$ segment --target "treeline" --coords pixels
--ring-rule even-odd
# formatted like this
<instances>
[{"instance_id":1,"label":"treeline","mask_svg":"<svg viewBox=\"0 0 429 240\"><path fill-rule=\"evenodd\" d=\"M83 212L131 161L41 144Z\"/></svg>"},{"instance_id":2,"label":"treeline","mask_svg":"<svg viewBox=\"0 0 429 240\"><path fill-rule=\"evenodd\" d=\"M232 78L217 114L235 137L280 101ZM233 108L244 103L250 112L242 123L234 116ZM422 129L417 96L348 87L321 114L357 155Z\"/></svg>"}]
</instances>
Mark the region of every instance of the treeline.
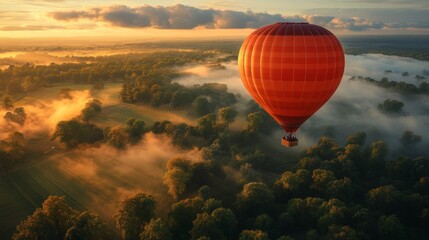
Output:
<instances>
[{"instance_id":1,"label":"treeline","mask_svg":"<svg viewBox=\"0 0 429 240\"><path fill-rule=\"evenodd\" d=\"M25 140L23 134L19 132L14 132L9 134L6 138L0 140L0 168L2 169L2 173L8 174L9 171L17 164L21 162L25 159L26 151L27 153Z\"/></svg>"},{"instance_id":2,"label":"treeline","mask_svg":"<svg viewBox=\"0 0 429 240\"><path fill-rule=\"evenodd\" d=\"M229 124L235 121L238 112L233 107L227 107L221 108L215 113L211 113L197 119L195 125L191 125L184 123L173 123L167 120L161 122L157 121L151 126L146 126L146 123L142 120L132 118L127 121L125 127L118 126L101 128L90 122L90 118L86 116L87 112L91 113L91 117L96 113L94 109L98 109L100 107L98 99L88 102L86 108L82 109L82 114L71 120L67 121L60 121L57 125L52 138L57 139L69 148L73 148L83 144L107 143L115 147L120 149L136 143L142 138L145 133L150 132L157 134L165 134L171 137L174 144L181 148L188 149L188 148L209 146L213 141L221 136L230 134L229 128ZM261 111L250 112L247 117L247 122L242 131L234 133L234 141L241 143L240 146L246 145L252 138L261 133L269 134L275 125L266 113ZM202 150L209 151L207 148ZM212 155L217 153L209 153Z\"/></svg>"},{"instance_id":3,"label":"treeline","mask_svg":"<svg viewBox=\"0 0 429 240\"><path fill-rule=\"evenodd\" d=\"M121 81L129 78L134 75L139 75L149 72L153 69L162 69L167 72L172 72L171 67L191 63L197 63L211 56L214 56L214 53L199 51L191 51L187 52L181 51L169 51L167 52L159 52L144 54L126 54L109 56L89 57L87 61L79 63L70 63L58 64L52 63L49 65L36 65L25 64L21 66L17 66L11 65L10 67L0 71L0 90L7 94L13 94L35 90L40 87L46 87L56 83L92 84L97 88L101 88L104 82Z\"/></svg>"},{"instance_id":4,"label":"treeline","mask_svg":"<svg viewBox=\"0 0 429 240\"><path fill-rule=\"evenodd\" d=\"M194 113L199 116L203 116L211 112L220 108L230 106L237 102L237 97L233 94L227 91L227 86L224 84L212 83L208 83L201 85L196 85L192 87L185 87L177 83L171 83L171 76L161 77L164 74L160 73L158 74L137 76L133 81L129 81L123 85L120 95L121 101L129 103L145 103L150 104L155 107L166 105L174 109L182 109L190 107L194 108Z\"/></svg>"},{"instance_id":5,"label":"treeline","mask_svg":"<svg viewBox=\"0 0 429 240\"><path fill-rule=\"evenodd\" d=\"M353 81L356 80L365 82L373 84L380 87L393 90L402 94L429 94L429 83L426 82L422 82L417 86L413 84L402 81L396 82L398 81L390 81L388 78L384 77L380 80L376 80L370 77L356 76L352 76L349 80Z\"/></svg>"},{"instance_id":6,"label":"treeline","mask_svg":"<svg viewBox=\"0 0 429 240\"><path fill-rule=\"evenodd\" d=\"M156 212L157 199L143 192L122 200L115 215L116 226L121 232L123 239L167 240L172 239L318 239L427 239L429 235L427 227L429 223L429 160L421 157L413 159L406 157L387 159L388 147L384 141L376 141L365 145L367 135L363 132L348 136L346 146L341 146L328 137L322 137L315 146L307 148L293 169L286 169L260 150L252 153L240 150L236 141L231 140L233 133L226 131L207 143L205 149L210 149L217 154L204 154L202 162L193 162L184 158L174 158L167 162L164 183L172 197L177 200L172 205L167 216L162 217ZM43 236L57 236L56 239L100 239L97 228L93 221L82 222L78 227L73 228L76 220L68 221L68 213L57 208L48 211L51 215L42 215L37 222L32 220L41 213L39 209L18 227L13 239L49 239ZM279 176L266 168L265 163L272 165L282 172ZM225 169L234 169L240 177L239 181L229 175ZM80 238L70 238L71 228L76 229ZM67 227L58 228L54 222L68 223ZM49 205L45 202L42 209ZM253 140L259 141L256 135Z\"/></svg>"}]
</instances>

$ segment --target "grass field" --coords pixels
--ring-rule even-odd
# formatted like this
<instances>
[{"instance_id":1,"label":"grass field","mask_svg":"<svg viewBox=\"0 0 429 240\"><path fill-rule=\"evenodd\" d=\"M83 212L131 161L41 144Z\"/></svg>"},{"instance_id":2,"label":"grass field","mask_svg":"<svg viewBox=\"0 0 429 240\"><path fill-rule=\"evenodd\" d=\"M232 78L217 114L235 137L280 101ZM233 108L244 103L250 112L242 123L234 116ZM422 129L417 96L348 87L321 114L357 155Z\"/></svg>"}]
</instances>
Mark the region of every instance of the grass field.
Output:
<instances>
[{"instance_id":1,"label":"grass field","mask_svg":"<svg viewBox=\"0 0 429 240\"><path fill-rule=\"evenodd\" d=\"M131 160L127 153L115 152L107 148L95 149L77 150L66 152L58 152L44 158L33 160L30 164L8 174L0 176L0 239L9 239L17 224L33 212L36 208L41 207L42 202L50 195L65 196L68 203L73 207L80 210L88 209L96 212L112 225L113 230L113 217L117 202L123 197L139 191L144 191L155 196L161 211L171 204L170 200L162 183L162 175L165 163L172 155L162 155L157 158L148 159L149 155L137 155Z\"/></svg>"},{"instance_id":2,"label":"grass field","mask_svg":"<svg viewBox=\"0 0 429 240\"><path fill-rule=\"evenodd\" d=\"M51 87L41 88L34 91L29 92L25 94L14 96L16 100L14 104L15 105L19 106L33 103L36 101L51 101L57 99L61 89L69 89L72 91L83 91L87 90L91 92L92 97L101 99L104 105L108 106L112 104L117 104L119 101L118 97L123 83L106 83L104 89L96 90L91 90L92 85L80 84L59 84Z\"/></svg>"},{"instance_id":3,"label":"grass field","mask_svg":"<svg viewBox=\"0 0 429 240\"><path fill-rule=\"evenodd\" d=\"M31 159L29 163L23 164L7 174L0 173L0 239L9 239L13 233L17 224L41 206L42 202L50 195L65 196L68 203L73 207L80 210L89 209L95 211L113 226L114 222L113 218L114 210L118 201L125 196L142 190L156 196L161 214L166 212L171 202L162 183L165 162L178 154L185 154L174 148L166 137L148 134L140 144L124 151L119 151L103 145L98 148L67 150L58 148L48 154ZM149 106L119 103L118 94L122 84L106 84L105 89L92 92L91 97L102 99L103 105L102 113L95 118L93 122L103 127L108 126L124 125L129 118L143 119L149 127L155 121L169 120L173 122L180 122L193 123L193 119L186 116L185 111L173 111L165 109L155 109ZM90 85L62 85L34 91L15 102L15 106L22 106L52 101L57 98L59 91L64 88L80 91L89 89ZM48 142L48 135L43 139L33 139L31 144L48 145L43 148L48 150L52 144ZM172 150L166 152L166 148Z\"/></svg>"}]
</instances>

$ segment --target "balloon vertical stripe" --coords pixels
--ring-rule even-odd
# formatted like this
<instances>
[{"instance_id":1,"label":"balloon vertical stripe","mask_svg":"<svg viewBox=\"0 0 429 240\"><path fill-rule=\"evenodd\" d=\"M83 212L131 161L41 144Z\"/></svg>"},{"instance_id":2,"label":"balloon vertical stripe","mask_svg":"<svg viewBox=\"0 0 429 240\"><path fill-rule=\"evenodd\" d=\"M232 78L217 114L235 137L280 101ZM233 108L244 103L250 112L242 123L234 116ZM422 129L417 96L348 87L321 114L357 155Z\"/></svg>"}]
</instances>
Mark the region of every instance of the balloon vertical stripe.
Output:
<instances>
[{"instance_id":1,"label":"balloon vertical stripe","mask_svg":"<svg viewBox=\"0 0 429 240\"><path fill-rule=\"evenodd\" d=\"M293 133L312 115L329 100L339 85L344 71L345 62L343 49L337 38L329 31L319 26L306 23L277 23L260 28L249 35L241 47L239 55L239 64L240 74L244 85L254 100L272 116L284 129L288 133Z\"/></svg>"}]
</instances>

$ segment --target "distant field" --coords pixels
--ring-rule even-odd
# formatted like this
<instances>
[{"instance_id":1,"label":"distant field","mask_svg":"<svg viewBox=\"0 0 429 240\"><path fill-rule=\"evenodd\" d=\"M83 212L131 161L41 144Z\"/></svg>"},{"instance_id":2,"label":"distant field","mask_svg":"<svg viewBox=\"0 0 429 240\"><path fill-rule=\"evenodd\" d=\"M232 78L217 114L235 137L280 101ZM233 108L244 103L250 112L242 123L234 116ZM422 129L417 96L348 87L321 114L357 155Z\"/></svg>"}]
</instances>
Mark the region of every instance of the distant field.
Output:
<instances>
[{"instance_id":1,"label":"distant field","mask_svg":"<svg viewBox=\"0 0 429 240\"><path fill-rule=\"evenodd\" d=\"M93 122L103 127L107 126L124 125L129 118L143 119L149 126L156 121L168 120L174 122L180 122L191 123L196 119L193 119L186 114L186 110L176 111L166 107L156 108L152 108L151 106L142 104L131 104L121 103L119 99L119 93L123 83L107 83L104 89L91 91L91 97L100 99L103 104L103 108L102 112L94 118ZM21 106L29 104L34 104L38 102L51 101L58 99L58 95L61 89L68 88L73 91L82 91L91 89L91 85L59 85L54 87L44 88L31 92L24 96L14 96L19 99L14 104L17 106Z\"/></svg>"},{"instance_id":2,"label":"distant field","mask_svg":"<svg viewBox=\"0 0 429 240\"><path fill-rule=\"evenodd\" d=\"M17 100L14 104L18 106L27 104L32 103L35 101L51 101L57 99L60 91L67 88L73 91L77 91L90 90L92 87L92 85L76 84L59 84L52 87L41 88L23 95L19 96L14 96ZM115 104L119 102L118 96L122 85L122 83L106 83L104 89L92 91L92 95L96 98L100 98L103 102L104 105Z\"/></svg>"},{"instance_id":3,"label":"distant field","mask_svg":"<svg viewBox=\"0 0 429 240\"><path fill-rule=\"evenodd\" d=\"M94 118L93 122L101 126L105 126L124 125L129 118L133 118L140 119L144 120L148 127L156 121L168 120L172 122L182 122L190 124L194 121L187 116L186 116L184 111L181 112L177 111L173 111L169 109L156 109L146 105L127 104L123 103L109 106L103 109L102 113L101 113Z\"/></svg>"}]
</instances>

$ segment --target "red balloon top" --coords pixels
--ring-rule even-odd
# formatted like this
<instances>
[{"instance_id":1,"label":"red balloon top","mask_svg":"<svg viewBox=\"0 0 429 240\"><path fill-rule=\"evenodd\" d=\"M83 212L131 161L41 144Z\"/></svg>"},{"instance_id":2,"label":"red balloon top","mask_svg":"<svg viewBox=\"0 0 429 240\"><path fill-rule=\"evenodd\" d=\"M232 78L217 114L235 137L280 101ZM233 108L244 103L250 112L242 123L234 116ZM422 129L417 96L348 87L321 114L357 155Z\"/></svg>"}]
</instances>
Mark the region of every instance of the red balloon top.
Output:
<instances>
[{"instance_id":1,"label":"red balloon top","mask_svg":"<svg viewBox=\"0 0 429 240\"><path fill-rule=\"evenodd\" d=\"M339 41L331 32L324 28L313 24L281 22L266 26L256 30L247 37L241 47L238 60L240 74L244 85L255 101L259 104L289 133L293 133L312 115L329 100L339 85L344 71L345 62L343 49Z\"/></svg>"}]
</instances>

